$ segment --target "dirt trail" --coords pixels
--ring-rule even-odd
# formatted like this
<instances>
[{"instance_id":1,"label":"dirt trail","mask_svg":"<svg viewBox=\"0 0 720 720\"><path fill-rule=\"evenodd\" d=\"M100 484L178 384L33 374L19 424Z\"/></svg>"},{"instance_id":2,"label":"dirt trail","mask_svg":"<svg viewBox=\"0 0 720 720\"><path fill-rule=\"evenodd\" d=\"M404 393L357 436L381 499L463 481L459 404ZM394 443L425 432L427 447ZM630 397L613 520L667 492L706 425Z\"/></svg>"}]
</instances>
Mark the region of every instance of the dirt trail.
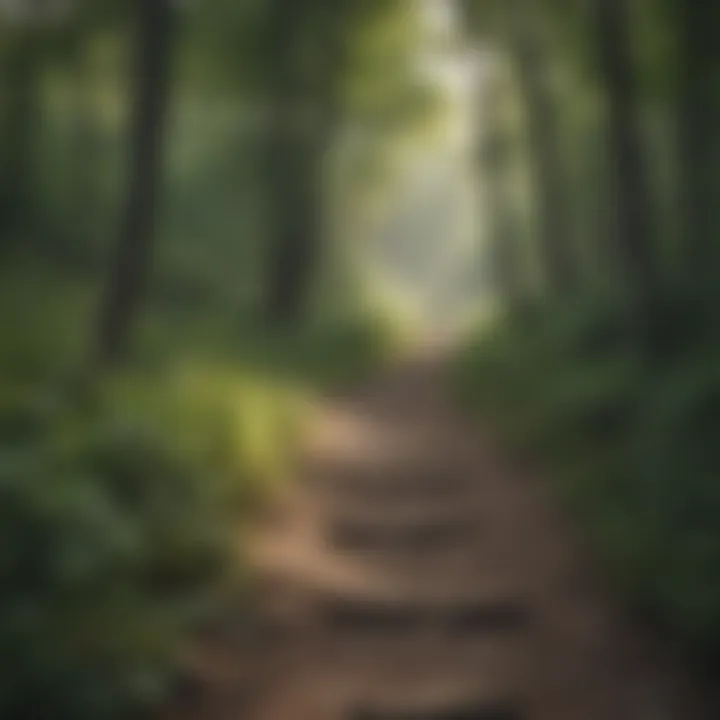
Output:
<instances>
[{"instance_id":1,"label":"dirt trail","mask_svg":"<svg viewBox=\"0 0 720 720\"><path fill-rule=\"evenodd\" d=\"M390 373L358 394L328 402L313 434L300 481L253 541L251 559L263 590L263 613L271 623L248 659L227 633L208 653L206 686L187 693L182 717L207 720L660 720L694 720L702 715L688 703L686 689L653 646L627 626L598 581L572 531L549 502L538 481L513 468L482 433L457 414L444 396L441 372L435 362L415 362Z\"/></svg>"}]
</instances>

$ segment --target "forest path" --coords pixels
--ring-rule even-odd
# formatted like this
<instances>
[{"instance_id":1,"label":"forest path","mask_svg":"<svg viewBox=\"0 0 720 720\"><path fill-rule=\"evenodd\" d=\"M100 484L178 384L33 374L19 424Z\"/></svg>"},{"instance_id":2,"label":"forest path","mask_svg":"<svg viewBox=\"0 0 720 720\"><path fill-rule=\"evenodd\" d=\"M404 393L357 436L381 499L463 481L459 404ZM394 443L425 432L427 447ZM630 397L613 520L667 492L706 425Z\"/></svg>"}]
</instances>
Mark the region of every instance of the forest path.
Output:
<instances>
[{"instance_id":1,"label":"forest path","mask_svg":"<svg viewBox=\"0 0 720 720\"><path fill-rule=\"evenodd\" d=\"M187 694L179 717L208 720L678 720L701 717L690 705L675 672L667 670L661 654L627 625L606 592L572 531L536 478L513 467L484 434L456 411L444 393L443 363L427 358L398 367L355 395L327 401L312 434L300 479L254 537L249 556L261 588L261 609L274 631L262 635L246 661L227 631L208 653L204 685Z\"/></svg>"}]
</instances>

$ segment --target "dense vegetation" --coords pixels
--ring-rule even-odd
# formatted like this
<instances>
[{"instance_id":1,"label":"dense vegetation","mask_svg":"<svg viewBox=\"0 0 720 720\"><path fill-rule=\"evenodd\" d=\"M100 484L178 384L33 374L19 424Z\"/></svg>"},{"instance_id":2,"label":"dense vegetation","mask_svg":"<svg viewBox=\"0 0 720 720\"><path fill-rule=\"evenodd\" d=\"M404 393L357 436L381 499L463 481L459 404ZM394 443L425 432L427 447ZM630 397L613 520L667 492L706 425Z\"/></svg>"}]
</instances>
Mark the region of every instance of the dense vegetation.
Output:
<instances>
[{"instance_id":1,"label":"dense vegetation","mask_svg":"<svg viewBox=\"0 0 720 720\"><path fill-rule=\"evenodd\" d=\"M485 322L457 363L459 396L549 465L637 607L701 656L715 652L720 636L720 551L717 431L720 345L713 317L718 282L720 61L715 4L674 0L229 0L53 0L31 3L5 3L0 25L0 303L4 320L0 343L0 717L129 718L161 701L170 688L179 648L225 593L247 587L235 540L250 512L287 476L317 390L357 380L394 351L401 325L358 256L376 229L391 226L393 262L447 315L456 295L429 287L455 261L450 229L440 228L458 177L446 184L438 154L470 169L480 186L477 249L484 259L474 288ZM477 130L477 147L443 145L459 107L432 72L471 48L478 90L460 109ZM437 181L424 196L401 178ZM442 257L422 250L428 242L446 252ZM437 28L425 21L434 6Z\"/></svg>"},{"instance_id":2,"label":"dense vegetation","mask_svg":"<svg viewBox=\"0 0 720 720\"><path fill-rule=\"evenodd\" d=\"M177 660L192 630L214 613L223 593L244 593L246 585L236 539L249 513L287 476L316 391L357 379L385 358L395 336L382 311L363 303L357 280L338 253L328 254L324 222L328 150L350 114L374 122L368 141L380 147L391 132L404 133L427 104L404 68L414 30L398 31L397 2L353 3L324 3L212 1L185 8L170 0L78 2L9 8L0 28L0 69L5 87L0 110L0 298L5 322L0 340L0 586L0 717L128 718L161 702L172 686ZM371 82L388 53L399 70L383 90L346 99L348 86ZM286 120L308 108L322 111L319 125Z\"/></svg>"},{"instance_id":3,"label":"dense vegetation","mask_svg":"<svg viewBox=\"0 0 720 720\"><path fill-rule=\"evenodd\" d=\"M462 400L491 419L510 438L546 464L561 491L585 521L599 551L640 613L702 661L717 655L720 639L720 457L715 442L720 420L718 361L720 344L715 317L720 276L716 247L718 222L718 125L712 122L720 106L717 82L720 56L708 33L717 23L717 10L708 4L656 0L597 2L467 3L470 22L480 40L493 43L513 71L502 82L521 110L524 148L520 163L535 202L529 211L516 201L509 212L530 214L536 221L499 240L506 244L505 265L495 273L502 302L492 321L479 331L458 362L457 387ZM518 136L508 138L508 126L495 126L506 151L495 165L495 183L507 188L509 169L517 162Z\"/></svg>"}]
</instances>

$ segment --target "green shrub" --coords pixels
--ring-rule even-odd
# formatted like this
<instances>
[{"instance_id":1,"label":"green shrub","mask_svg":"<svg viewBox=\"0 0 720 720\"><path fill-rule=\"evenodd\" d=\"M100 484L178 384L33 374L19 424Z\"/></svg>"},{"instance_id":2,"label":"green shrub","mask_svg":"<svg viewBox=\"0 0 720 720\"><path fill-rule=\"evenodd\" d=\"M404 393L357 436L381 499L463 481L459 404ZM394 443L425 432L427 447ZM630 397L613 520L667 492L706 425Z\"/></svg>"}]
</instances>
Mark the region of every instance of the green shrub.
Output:
<instances>
[{"instance_id":1,"label":"green shrub","mask_svg":"<svg viewBox=\"0 0 720 720\"><path fill-rule=\"evenodd\" d=\"M204 594L226 560L228 524L220 522L224 512L208 488L212 485L156 435L138 424L128 424L113 416L79 410L70 401L2 403L0 411L0 580L3 590L0 617L0 714L4 717L110 718L127 716L129 712L161 698L182 631L202 607Z\"/></svg>"},{"instance_id":2,"label":"green shrub","mask_svg":"<svg viewBox=\"0 0 720 720\"><path fill-rule=\"evenodd\" d=\"M522 315L506 318L474 339L460 356L455 377L456 393L472 408L491 418L513 442L527 446L554 469L558 490L582 519L601 556L607 561L632 604L701 654L718 647L720 638L720 448L716 440L720 424L720 343L708 314L695 311L703 305L692 291L660 296L655 305L668 311L652 328L650 351L641 353L614 302L602 299L570 303L564 308L541 306L524 310Z\"/></svg>"},{"instance_id":3,"label":"green shrub","mask_svg":"<svg viewBox=\"0 0 720 720\"><path fill-rule=\"evenodd\" d=\"M302 393L251 373L208 364L182 366L159 377L124 377L78 395L28 386L5 388L0 395L0 645L0 716L82 719L126 718L162 700L171 680L174 661L193 624L211 609L216 589L238 565L235 548L238 526L251 503L259 500L289 467L305 410Z\"/></svg>"},{"instance_id":4,"label":"green shrub","mask_svg":"<svg viewBox=\"0 0 720 720\"><path fill-rule=\"evenodd\" d=\"M617 352L622 334L622 325L612 305L608 303L568 308L543 307L523 310L521 317L509 316L474 340L460 358L457 393L472 405L480 403L516 441L540 449L557 438L566 445L568 431L581 437L585 426L588 432L609 432L625 414L632 401L642 369L633 353L627 348Z\"/></svg>"},{"instance_id":5,"label":"green shrub","mask_svg":"<svg viewBox=\"0 0 720 720\"><path fill-rule=\"evenodd\" d=\"M265 494L270 484L289 473L295 449L300 441L310 405L306 390L298 383L227 363L187 361L165 371L161 379L156 376L116 378L107 389L103 401L112 407L122 407L128 414L141 417L164 435L176 450L184 455L189 463L215 478L224 492L239 500Z\"/></svg>"},{"instance_id":6,"label":"green shrub","mask_svg":"<svg viewBox=\"0 0 720 720\"><path fill-rule=\"evenodd\" d=\"M708 348L707 355L694 362L691 358L666 370L658 379L657 391L645 398L640 410L640 418L632 437L633 464L632 472L638 495L652 499L643 510L642 521L654 531L651 544L645 551L659 557L659 571L655 577L653 600L658 612L670 628L699 646L710 647L720 642L720 487L720 448L717 443L717 433L720 426L720 377L717 370L718 349Z\"/></svg>"},{"instance_id":7,"label":"green shrub","mask_svg":"<svg viewBox=\"0 0 720 720\"><path fill-rule=\"evenodd\" d=\"M395 346L396 331L388 321L364 315L302 328L293 334L270 333L241 323L238 308L227 303L177 308L154 298L143 315L135 340L136 354L124 373L93 382L80 372L91 353L89 333L96 310L97 282L87 277L71 277L34 259L9 263L0 284L0 302L12 309L0 341L0 717L63 720L111 720L135 717L162 700L171 682L175 662L198 622L214 611L228 588L247 591L238 541L247 514L274 491L292 470L295 452L308 421L309 393L358 379L386 359Z\"/></svg>"}]
</instances>

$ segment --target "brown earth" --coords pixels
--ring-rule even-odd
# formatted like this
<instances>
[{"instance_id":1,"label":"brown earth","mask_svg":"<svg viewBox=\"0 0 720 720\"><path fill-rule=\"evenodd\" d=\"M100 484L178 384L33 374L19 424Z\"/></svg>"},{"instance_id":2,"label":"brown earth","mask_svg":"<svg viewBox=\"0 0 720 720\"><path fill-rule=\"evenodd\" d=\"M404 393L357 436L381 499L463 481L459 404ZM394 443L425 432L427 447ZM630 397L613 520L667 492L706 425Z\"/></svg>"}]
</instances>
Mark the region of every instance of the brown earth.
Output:
<instances>
[{"instance_id":1,"label":"brown earth","mask_svg":"<svg viewBox=\"0 0 720 720\"><path fill-rule=\"evenodd\" d=\"M406 364L354 395L326 401L313 432L299 480L252 537L250 560L260 587L262 630L249 634L228 624L198 654L200 662L172 714L173 720L692 720L706 716L688 699L697 697L678 669L651 640L625 620L574 531L544 490L540 479L514 466L479 429L455 411L443 393L442 371L433 360Z\"/></svg>"}]
</instances>

